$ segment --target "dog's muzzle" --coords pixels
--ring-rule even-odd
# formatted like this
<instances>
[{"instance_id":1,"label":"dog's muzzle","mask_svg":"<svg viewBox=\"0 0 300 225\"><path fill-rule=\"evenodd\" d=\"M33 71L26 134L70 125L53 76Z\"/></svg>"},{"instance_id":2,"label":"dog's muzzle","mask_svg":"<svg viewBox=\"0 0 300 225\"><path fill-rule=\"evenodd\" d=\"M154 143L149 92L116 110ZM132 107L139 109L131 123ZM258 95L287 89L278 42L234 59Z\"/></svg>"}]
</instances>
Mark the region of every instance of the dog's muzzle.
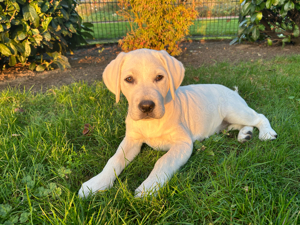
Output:
<instances>
[{"instance_id":1,"label":"dog's muzzle","mask_svg":"<svg viewBox=\"0 0 300 225\"><path fill-rule=\"evenodd\" d=\"M155 103L153 101L149 100L144 100L140 102L138 106L139 110L144 113L150 113L154 110L155 106Z\"/></svg>"}]
</instances>

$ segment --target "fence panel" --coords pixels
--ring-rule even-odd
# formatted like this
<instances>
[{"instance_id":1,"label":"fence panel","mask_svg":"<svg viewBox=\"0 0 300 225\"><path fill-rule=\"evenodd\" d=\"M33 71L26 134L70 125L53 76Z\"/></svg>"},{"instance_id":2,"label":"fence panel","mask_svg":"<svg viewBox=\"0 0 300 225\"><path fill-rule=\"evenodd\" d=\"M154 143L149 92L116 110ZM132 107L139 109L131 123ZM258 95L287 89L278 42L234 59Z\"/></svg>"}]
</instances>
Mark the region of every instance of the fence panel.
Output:
<instances>
[{"instance_id":1,"label":"fence panel","mask_svg":"<svg viewBox=\"0 0 300 225\"><path fill-rule=\"evenodd\" d=\"M196 0L196 9L199 13L198 17L190 28L190 35L196 37L209 37L213 38L222 37L232 37L237 34L238 26L238 18L240 11L240 5L239 0ZM93 24L93 26L95 41L116 41L121 38L124 37L129 29L129 23L116 13L119 9L117 0L80 0L77 10L83 19L84 22L89 22ZM185 4L191 4L191 0L179 0L187 2Z\"/></svg>"}]
</instances>

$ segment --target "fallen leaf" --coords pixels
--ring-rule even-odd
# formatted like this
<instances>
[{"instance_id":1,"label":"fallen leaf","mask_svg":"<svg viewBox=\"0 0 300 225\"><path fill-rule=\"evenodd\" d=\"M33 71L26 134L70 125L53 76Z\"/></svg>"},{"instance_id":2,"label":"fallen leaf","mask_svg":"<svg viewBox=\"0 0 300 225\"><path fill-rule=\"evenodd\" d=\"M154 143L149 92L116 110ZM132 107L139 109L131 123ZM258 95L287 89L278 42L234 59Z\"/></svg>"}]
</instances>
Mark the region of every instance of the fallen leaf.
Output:
<instances>
[{"instance_id":1,"label":"fallen leaf","mask_svg":"<svg viewBox=\"0 0 300 225\"><path fill-rule=\"evenodd\" d=\"M16 108L15 107L14 112L20 112L20 113L24 112L24 109L20 108Z\"/></svg>"},{"instance_id":2,"label":"fallen leaf","mask_svg":"<svg viewBox=\"0 0 300 225\"><path fill-rule=\"evenodd\" d=\"M12 134L13 137L21 136L21 134Z\"/></svg>"},{"instance_id":3,"label":"fallen leaf","mask_svg":"<svg viewBox=\"0 0 300 225\"><path fill-rule=\"evenodd\" d=\"M84 134L82 135L86 135L90 134L93 128L90 124L85 124L84 127L84 129L82 133Z\"/></svg>"}]
</instances>

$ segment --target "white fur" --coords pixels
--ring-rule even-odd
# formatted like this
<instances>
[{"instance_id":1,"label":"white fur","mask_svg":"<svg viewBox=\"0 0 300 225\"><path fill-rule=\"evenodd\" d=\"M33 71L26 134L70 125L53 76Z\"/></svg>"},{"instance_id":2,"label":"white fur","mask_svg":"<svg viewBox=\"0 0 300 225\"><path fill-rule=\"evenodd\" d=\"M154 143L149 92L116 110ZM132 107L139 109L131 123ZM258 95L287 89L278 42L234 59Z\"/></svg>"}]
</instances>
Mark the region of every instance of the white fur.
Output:
<instances>
[{"instance_id":1,"label":"white fur","mask_svg":"<svg viewBox=\"0 0 300 225\"><path fill-rule=\"evenodd\" d=\"M194 140L202 140L224 129L240 129L238 140L242 142L252 137L253 127L257 127L259 131L259 139L264 140L276 139L277 134L271 127L269 121L264 115L256 113L253 109L249 108L246 103L237 92L237 88L233 91L221 85L212 84L192 85L179 87L184 77L184 69L183 64L164 51L142 49L126 53L120 53L106 68L103 75L103 79L108 89L114 93L118 102L120 98L120 91L124 94L129 104L128 114L126 120L126 134L115 154L109 160L101 173L84 183L79 191L79 196L82 197L112 187L114 181L126 166L130 162L139 154L142 145L144 142L156 150L169 151L158 160L149 176L136 190L136 196L154 193L182 166L186 163L192 152ZM138 106L142 100L151 100L156 104L153 111L149 113L143 113ZM124 80L130 75L134 80L132 84ZM157 75L165 76L159 81L154 80Z\"/></svg>"}]
</instances>

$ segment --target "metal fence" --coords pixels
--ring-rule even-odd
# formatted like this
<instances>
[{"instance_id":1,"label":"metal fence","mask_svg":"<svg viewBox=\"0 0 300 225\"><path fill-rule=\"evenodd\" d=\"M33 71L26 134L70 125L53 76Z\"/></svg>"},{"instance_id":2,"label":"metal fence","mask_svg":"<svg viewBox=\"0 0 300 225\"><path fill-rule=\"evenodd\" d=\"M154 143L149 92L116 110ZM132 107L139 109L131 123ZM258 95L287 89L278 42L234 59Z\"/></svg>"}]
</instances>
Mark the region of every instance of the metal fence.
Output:
<instances>
[{"instance_id":1,"label":"metal fence","mask_svg":"<svg viewBox=\"0 0 300 225\"><path fill-rule=\"evenodd\" d=\"M196 9L199 13L198 17L190 28L190 35L194 37L205 37L209 38L228 37L232 37L237 34L238 26L238 18L240 11L240 4L239 0L196 0ZM93 24L93 26L95 41L115 41L125 36L129 28L129 22L127 21L116 13L119 9L117 0L80 0L77 10L83 19L84 22L89 22ZM190 0L185 0L188 5Z\"/></svg>"}]
</instances>

